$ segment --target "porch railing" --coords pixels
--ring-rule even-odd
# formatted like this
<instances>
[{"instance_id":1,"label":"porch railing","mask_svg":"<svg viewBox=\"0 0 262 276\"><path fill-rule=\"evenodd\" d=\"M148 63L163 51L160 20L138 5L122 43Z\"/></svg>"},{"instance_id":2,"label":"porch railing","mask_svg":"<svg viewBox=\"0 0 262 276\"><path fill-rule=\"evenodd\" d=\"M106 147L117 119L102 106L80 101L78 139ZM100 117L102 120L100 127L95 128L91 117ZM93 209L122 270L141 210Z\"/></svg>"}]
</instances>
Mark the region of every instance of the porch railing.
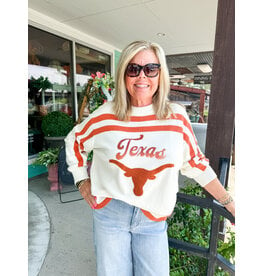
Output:
<instances>
[{"instance_id":1,"label":"porch railing","mask_svg":"<svg viewBox=\"0 0 262 276\"><path fill-rule=\"evenodd\" d=\"M234 223L235 219L230 212L226 209L219 203L215 200L211 198L203 198L196 196L189 195L181 193L177 193L177 202L198 206L202 208L212 209L212 215L210 235L209 246L210 247L206 248L199 246L186 242L172 238L169 238L169 246L176 249L181 250L193 255L206 258L208 262L206 274L208 276L214 276L216 265L227 271L232 275L235 275L235 265L231 263L218 253L217 252L217 244L219 232L220 216L227 218L230 222ZM219 178L224 187L225 186L229 165L229 160L225 158L221 159L220 174Z\"/></svg>"}]
</instances>

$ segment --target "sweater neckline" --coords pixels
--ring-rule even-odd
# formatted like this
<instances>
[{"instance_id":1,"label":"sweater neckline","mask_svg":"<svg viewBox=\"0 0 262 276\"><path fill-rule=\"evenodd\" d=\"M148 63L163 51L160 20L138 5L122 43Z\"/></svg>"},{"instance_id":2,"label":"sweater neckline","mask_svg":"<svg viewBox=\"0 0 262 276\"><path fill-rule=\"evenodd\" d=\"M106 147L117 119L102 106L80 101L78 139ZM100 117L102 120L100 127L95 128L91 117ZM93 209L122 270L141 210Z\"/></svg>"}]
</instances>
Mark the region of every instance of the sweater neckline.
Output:
<instances>
[{"instance_id":1,"label":"sweater neckline","mask_svg":"<svg viewBox=\"0 0 262 276\"><path fill-rule=\"evenodd\" d=\"M150 115L154 114L153 104L151 104L149 105L140 107L136 106L132 106L132 113L131 111L132 116L141 116Z\"/></svg>"}]
</instances>

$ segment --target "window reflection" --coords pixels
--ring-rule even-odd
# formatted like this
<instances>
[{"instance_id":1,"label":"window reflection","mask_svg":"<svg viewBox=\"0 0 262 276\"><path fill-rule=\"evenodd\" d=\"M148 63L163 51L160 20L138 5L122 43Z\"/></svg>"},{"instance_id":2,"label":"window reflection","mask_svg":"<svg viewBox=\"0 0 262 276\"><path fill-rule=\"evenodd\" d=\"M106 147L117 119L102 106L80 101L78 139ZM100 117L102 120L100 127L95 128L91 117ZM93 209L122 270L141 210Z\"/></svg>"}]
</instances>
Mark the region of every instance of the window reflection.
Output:
<instances>
[{"instance_id":1,"label":"window reflection","mask_svg":"<svg viewBox=\"0 0 262 276\"><path fill-rule=\"evenodd\" d=\"M67 72L66 68L71 67L71 61L70 42L64 39L32 27L29 27L28 37L29 35L28 48L28 75L29 83L32 78L37 79L42 76L47 78L52 83L53 87L45 90L42 94L42 97L39 97L39 91L33 91L32 90L29 84L30 93L29 98L29 114L39 116L44 115L50 112L59 110L72 115L72 94L71 79Z\"/></svg>"},{"instance_id":2,"label":"window reflection","mask_svg":"<svg viewBox=\"0 0 262 276\"><path fill-rule=\"evenodd\" d=\"M90 78L91 78L91 74L96 74L96 72L106 73L107 72L111 73L110 66L110 56L98 51L76 43L75 45L76 67L76 79L75 77L77 88L77 97L79 110L81 105L81 93L84 93L85 86ZM87 107L84 111L84 116L88 116L88 112Z\"/></svg>"},{"instance_id":3,"label":"window reflection","mask_svg":"<svg viewBox=\"0 0 262 276\"><path fill-rule=\"evenodd\" d=\"M110 66L110 56L106 54L77 43L75 43L75 52L72 53L72 41L63 38L31 26L28 29L28 131L29 143L28 145L29 155L33 155L44 149L43 134L41 130L41 124L43 116L53 111L62 111L75 118L74 101L80 107L83 94L87 83L92 74L99 72L105 73L107 72L111 73ZM44 89L35 88L33 83L40 78L46 79L51 83L51 87ZM77 91L74 93L73 78L74 77ZM75 65L72 64L72 54L75 55ZM73 75L73 66L75 66L76 76ZM84 115L88 116L88 112ZM77 97L74 97L75 93Z\"/></svg>"},{"instance_id":4,"label":"window reflection","mask_svg":"<svg viewBox=\"0 0 262 276\"><path fill-rule=\"evenodd\" d=\"M41 129L42 118L48 113L54 111L61 111L71 116L73 115L72 105L73 101L72 85L71 76L67 74L67 69L72 67L71 61L72 59L71 42L65 39L33 27L29 26L28 33L28 125L28 135L30 136L29 151L29 155L32 155L42 150L44 146L42 130ZM51 84L50 88L44 89L35 88L35 82L41 78L45 79L46 77Z\"/></svg>"}]
</instances>

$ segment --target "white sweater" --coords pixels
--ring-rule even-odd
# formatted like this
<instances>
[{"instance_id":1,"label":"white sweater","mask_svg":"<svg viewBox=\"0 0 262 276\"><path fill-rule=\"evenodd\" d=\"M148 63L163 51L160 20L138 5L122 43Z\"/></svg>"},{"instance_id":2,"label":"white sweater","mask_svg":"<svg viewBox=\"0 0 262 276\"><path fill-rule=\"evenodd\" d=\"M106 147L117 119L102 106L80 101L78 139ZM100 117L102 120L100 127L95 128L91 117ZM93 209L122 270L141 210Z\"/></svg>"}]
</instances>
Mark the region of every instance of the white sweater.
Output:
<instances>
[{"instance_id":1,"label":"white sweater","mask_svg":"<svg viewBox=\"0 0 262 276\"><path fill-rule=\"evenodd\" d=\"M68 169L73 174L75 182L88 178L86 158L89 152L93 149L93 158L90 177L92 195L97 197L97 208L103 208L112 198L121 200L127 203L140 208L149 219L160 221L167 218L172 212L176 203L176 194L178 190L178 176L179 170L185 175L196 180L202 187L217 177L208 161L200 151L186 112L184 108L177 104L172 104L173 114L171 119L157 120L154 114L152 105L141 107L132 107L131 120L127 122L118 120L112 110L112 101L103 105L69 133L65 140Z\"/></svg>"}]
</instances>

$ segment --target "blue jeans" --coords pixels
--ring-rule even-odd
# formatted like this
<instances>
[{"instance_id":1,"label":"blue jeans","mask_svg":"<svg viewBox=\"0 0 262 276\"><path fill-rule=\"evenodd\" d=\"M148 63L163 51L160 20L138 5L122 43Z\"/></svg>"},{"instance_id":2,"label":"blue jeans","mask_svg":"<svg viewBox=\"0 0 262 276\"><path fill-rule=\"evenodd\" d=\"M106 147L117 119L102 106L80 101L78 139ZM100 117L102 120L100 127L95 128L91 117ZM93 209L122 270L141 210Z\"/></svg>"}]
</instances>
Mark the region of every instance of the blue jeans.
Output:
<instances>
[{"instance_id":1,"label":"blue jeans","mask_svg":"<svg viewBox=\"0 0 262 276\"><path fill-rule=\"evenodd\" d=\"M169 276L169 254L167 232L167 225L166 221L156 222L152 221L145 216L140 209L119 200L112 199L106 206L101 209L93 210L94 230L94 241L97 260L97 276Z\"/></svg>"}]
</instances>

